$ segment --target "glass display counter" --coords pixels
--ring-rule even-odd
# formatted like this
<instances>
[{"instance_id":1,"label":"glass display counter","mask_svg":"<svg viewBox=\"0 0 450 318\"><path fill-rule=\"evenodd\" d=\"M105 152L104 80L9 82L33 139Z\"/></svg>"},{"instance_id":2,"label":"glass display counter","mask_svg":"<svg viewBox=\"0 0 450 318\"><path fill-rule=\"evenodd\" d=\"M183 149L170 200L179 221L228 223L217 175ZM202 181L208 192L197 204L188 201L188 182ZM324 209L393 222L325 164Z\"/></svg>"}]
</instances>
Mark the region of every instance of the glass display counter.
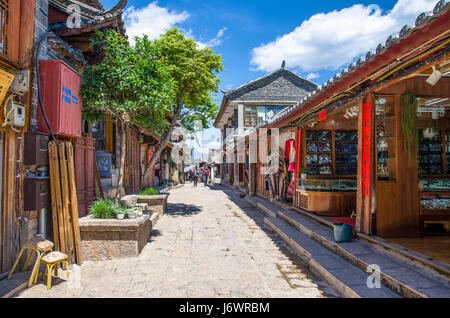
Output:
<instances>
[{"instance_id":1,"label":"glass display counter","mask_svg":"<svg viewBox=\"0 0 450 318\"><path fill-rule=\"evenodd\" d=\"M356 205L356 199L357 183L356 179L309 179L311 178L303 179L299 178L298 181L296 200L296 206L315 213L322 216L339 217L348 217L355 211Z\"/></svg>"},{"instance_id":2,"label":"glass display counter","mask_svg":"<svg viewBox=\"0 0 450 318\"><path fill-rule=\"evenodd\" d=\"M419 182L420 210L420 222L423 232L423 227L424 221L435 221L450 220L450 179L434 178L421 178Z\"/></svg>"},{"instance_id":3,"label":"glass display counter","mask_svg":"<svg viewBox=\"0 0 450 318\"><path fill-rule=\"evenodd\" d=\"M327 192L357 192L357 183L356 179L312 179L306 178L308 179L298 179L298 188L304 190L308 191Z\"/></svg>"},{"instance_id":4,"label":"glass display counter","mask_svg":"<svg viewBox=\"0 0 450 318\"><path fill-rule=\"evenodd\" d=\"M450 192L450 179L434 179L428 178L426 179L422 178L420 179L419 180L419 191L422 192Z\"/></svg>"},{"instance_id":5,"label":"glass display counter","mask_svg":"<svg viewBox=\"0 0 450 318\"><path fill-rule=\"evenodd\" d=\"M431 210L450 210L450 195L432 195L428 196L422 196L421 199L421 207L422 209Z\"/></svg>"}]
</instances>

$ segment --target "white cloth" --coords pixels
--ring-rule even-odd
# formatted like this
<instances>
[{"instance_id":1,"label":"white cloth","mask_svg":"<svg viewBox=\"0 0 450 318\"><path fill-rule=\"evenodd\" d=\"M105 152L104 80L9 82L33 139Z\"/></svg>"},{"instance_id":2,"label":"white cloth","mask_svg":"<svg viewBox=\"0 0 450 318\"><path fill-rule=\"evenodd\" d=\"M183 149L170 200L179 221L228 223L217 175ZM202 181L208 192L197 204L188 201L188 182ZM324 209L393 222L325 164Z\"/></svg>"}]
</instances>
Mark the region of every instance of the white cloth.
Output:
<instances>
[{"instance_id":1,"label":"white cloth","mask_svg":"<svg viewBox=\"0 0 450 318\"><path fill-rule=\"evenodd\" d=\"M167 164L165 164L164 171L164 179L169 179L169 165Z\"/></svg>"}]
</instances>

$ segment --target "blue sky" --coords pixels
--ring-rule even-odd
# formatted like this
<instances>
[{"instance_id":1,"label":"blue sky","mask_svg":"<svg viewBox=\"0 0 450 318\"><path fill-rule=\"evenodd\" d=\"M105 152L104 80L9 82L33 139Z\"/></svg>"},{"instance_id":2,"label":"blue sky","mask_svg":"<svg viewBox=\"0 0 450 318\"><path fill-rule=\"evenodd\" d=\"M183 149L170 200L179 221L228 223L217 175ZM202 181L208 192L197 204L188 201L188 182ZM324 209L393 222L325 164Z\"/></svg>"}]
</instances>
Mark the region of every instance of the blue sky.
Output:
<instances>
[{"instance_id":1,"label":"blue sky","mask_svg":"<svg viewBox=\"0 0 450 318\"><path fill-rule=\"evenodd\" d=\"M146 33L153 39L166 29L176 25L188 36L195 38L200 45L207 45L223 56L224 70L219 76L222 82L219 89L224 90L237 87L280 67L282 60L286 60L286 67L299 75L321 84L370 50L374 50L378 43L385 41L389 35L398 33L404 24L414 24L415 19L421 12L432 10L438 0L388 0L356 1L347 0L331 1L305 1L293 0L275 1L247 0L243 1L231 0L224 1L178 0L167 1L129 0L125 12L124 19L129 37ZM205 148L220 146L215 142L220 134L214 129L209 129L203 133ZM101 0L106 9L112 7L119 0ZM221 93L216 97L221 100Z\"/></svg>"}]
</instances>

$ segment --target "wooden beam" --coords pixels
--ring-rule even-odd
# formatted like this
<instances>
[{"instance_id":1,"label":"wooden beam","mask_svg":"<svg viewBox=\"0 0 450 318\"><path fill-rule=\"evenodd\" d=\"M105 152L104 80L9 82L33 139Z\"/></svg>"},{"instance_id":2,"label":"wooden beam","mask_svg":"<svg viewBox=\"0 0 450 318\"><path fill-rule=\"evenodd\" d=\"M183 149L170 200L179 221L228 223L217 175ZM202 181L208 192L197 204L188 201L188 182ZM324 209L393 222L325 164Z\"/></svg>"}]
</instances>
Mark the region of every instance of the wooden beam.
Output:
<instances>
[{"instance_id":1,"label":"wooden beam","mask_svg":"<svg viewBox=\"0 0 450 318\"><path fill-rule=\"evenodd\" d=\"M75 260L78 265L81 265L83 261L82 257L81 238L79 226L79 217L77 197L77 193L75 175L73 146L71 142L65 142L66 151L67 155L68 171L68 178L70 194L70 211L72 222L73 236L75 251ZM96 162L95 165L96 168Z\"/></svg>"},{"instance_id":2,"label":"wooden beam","mask_svg":"<svg viewBox=\"0 0 450 318\"><path fill-rule=\"evenodd\" d=\"M69 184L67 166L67 162L65 152L65 142L61 141L58 146L59 159L60 169L60 174L61 186L63 222L64 231L64 235L66 244L68 259L70 263L74 261L73 240L72 228L71 223L69 211Z\"/></svg>"},{"instance_id":3,"label":"wooden beam","mask_svg":"<svg viewBox=\"0 0 450 318\"><path fill-rule=\"evenodd\" d=\"M19 58L18 62L22 67L27 68L31 65L32 59L32 53L34 38L34 29L35 23L29 23L35 20L35 15L36 5L35 0L20 0L21 5L20 20L19 54Z\"/></svg>"}]
</instances>

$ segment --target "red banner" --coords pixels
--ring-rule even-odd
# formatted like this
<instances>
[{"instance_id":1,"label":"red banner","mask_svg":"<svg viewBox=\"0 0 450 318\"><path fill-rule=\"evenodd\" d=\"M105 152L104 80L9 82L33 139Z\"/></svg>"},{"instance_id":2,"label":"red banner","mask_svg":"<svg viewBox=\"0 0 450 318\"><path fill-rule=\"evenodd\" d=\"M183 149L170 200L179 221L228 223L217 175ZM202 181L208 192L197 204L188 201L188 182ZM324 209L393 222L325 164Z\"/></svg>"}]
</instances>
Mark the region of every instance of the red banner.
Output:
<instances>
[{"instance_id":1,"label":"red banner","mask_svg":"<svg viewBox=\"0 0 450 318\"><path fill-rule=\"evenodd\" d=\"M318 113L319 122L320 121L322 121L326 119L327 115L327 111L325 110L324 110Z\"/></svg>"},{"instance_id":2,"label":"red banner","mask_svg":"<svg viewBox=\"0 0 450 318\"><path fill-rule=\"evenodd\" d=\"M369 196L370 182L370 176L371 168L370 170L371 162L371 147L372 115L372 106L370 102L363 105L363 111L362 118L363 122L362 133L362 196Z\"/></svg>"},{"instance_id":3,"label":"red banner","mask_svg":"<svg viewBox=\"0 0 450 318\"><path fill-rule=\"evenodd\" d=\"M301 128L298 128L297 131L296 146L296 160L295 179L294 185L297 185L297 178L299 177L299 173L301 149Z\"/></svg>"}]
</instances>

